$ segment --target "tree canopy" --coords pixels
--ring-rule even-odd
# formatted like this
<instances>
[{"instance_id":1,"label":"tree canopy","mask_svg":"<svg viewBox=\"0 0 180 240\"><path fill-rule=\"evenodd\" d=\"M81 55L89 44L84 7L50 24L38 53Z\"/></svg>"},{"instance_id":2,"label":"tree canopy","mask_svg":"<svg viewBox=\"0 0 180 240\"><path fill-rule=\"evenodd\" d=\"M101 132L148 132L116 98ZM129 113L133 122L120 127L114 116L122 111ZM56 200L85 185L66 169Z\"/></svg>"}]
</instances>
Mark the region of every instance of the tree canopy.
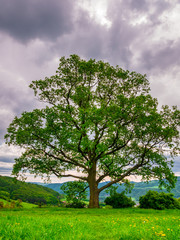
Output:
<instances>
[{"instance_id":1,"label":"tree canopy","mask_svg":"<svg viewBox=\"0 0 180 240\"><path fill-rule=\"evenodd\" d=\"M118 66L115 67L106 62L91 59L87 61L82 59L76 55L72 55L68 58L62 57L55 75L45 79L33 81L30 86L34 91L36 97L41 101L45 103L45 107L41 109L36 109L31 112L23 112L21 117L15 117L8 129L5 137L7 143L17 145L25 149L25 151L16 161L14 166L13 173L17 176L21 175L21 170L41 175L45 174L49 175L54 174L58 177L73 177L88 182L90 190L90 207L99 207L99 202L98 198L100 192L114 183L121 182L127 177L131 175L142 176L143 179L148 180L152 178L156 178L160 180L160 184L166 187L174 187L175 181L175 176L171 169L173 165L173 158L179 151L179 136L180 112L175 106L171 108L164 106L158 111L158 101L150 95L150 90L149 83L145 75L134 72L125 71ZM111 181L104 186L98 189L98 184L107 178L108 176ZM164 154L164 149L167 149L169 157Z\"/></svg>"}]
</instances>

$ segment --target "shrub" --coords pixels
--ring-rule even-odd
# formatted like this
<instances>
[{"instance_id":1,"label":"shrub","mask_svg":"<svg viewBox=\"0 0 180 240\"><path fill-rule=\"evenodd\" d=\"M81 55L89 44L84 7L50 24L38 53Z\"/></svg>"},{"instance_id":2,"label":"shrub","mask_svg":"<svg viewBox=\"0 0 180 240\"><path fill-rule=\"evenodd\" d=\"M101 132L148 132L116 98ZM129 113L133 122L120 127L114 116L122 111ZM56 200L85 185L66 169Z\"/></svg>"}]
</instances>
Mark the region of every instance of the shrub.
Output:
<instances>
[{"instance_id":1,"label":"shrub","mask_svg":"<svg viewBox=\"0 0 180 240\"><path fill-rule=\"evenodd\" d=\"M66 205L67 208L83 208L87 205L85 203L80 201L75 201L77 202L73 202Z\"/></svg>"},{"instance_id":2,"label":"shrub","mask_svg":"<svg viewBox=\"0 0 180 240\"><path fill-rule=\"evenodd\" d=\"M149 190L145 195L140 197L139 200L140 206L138 207L143 208L149 208L161 210L166 209L173 209L177 208L180 209L180 204L177 199L175 199L171 193L163 193L165 192L158 193L157 191L153 191Z\"/></svg>"},{"instance_id":3,"label":"shrub","mask_svg":"<svg viewBox=\"0 0 180 240\"><path fill-rule=\"evenodd\" d=\"M120 193L115 193L109 197L108 196L105 200L106 205L109 205L113 207L114 208L126 208L133 207L135 204L135 202L130 198L126 196L124 191Z\"/></svg>"},{"instance_id":4,"label":"shrub","mask_svg":"<svg viewBox=\"0 0 180 240\"><path fill-rule=\"evenodd\" d=\"M15 208L16 206L16 202L15 201L11 201L10 206L10 208Z\"/></svg>"},{"instance_id":5,"label":"shrub","mask_svg":"<svg viewBox=\"0 0 180 240\"><path fill-rule=\"evenodd\" d=\"M4 207L4 204L1 200L0 203L0 209Z\"/></svg>"},{"instance_id":6,"label":"shrub","mask_svg":"<svg viewBox=\"0 0 180 240\"><path fill-rule=\"evenodd\" d=\"M102 208L106 209L110 209L114 208L110 205L107 205Z\"/></svg>"},{"instance_id":7,"label":"shrub","mask_svg":"<svg viewBox=\"0 0 180 240\"><path fill-rule=\"evenodd\" d=\"M20 208L24 207L22 205L22 200L20 199L19 198L16 202L15 207Z\"/></svg>"}]
</instances>

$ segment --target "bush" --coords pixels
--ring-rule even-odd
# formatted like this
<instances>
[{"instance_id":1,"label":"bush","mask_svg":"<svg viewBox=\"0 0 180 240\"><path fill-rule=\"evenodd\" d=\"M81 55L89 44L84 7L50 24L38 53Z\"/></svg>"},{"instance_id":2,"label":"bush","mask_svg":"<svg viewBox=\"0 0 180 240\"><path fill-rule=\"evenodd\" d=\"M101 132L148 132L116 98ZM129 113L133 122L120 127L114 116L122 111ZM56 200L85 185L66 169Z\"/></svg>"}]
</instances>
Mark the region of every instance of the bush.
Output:
<instances>
[{"instance_id":1,"label":"bush","mask_svg":"<svg viewBox=\"0 0 180 240\"><path fill-rule=\"evenodd\" d=\"M22 200L20 199L19 198L16 202L15 207L20 208L24 207L22 205Z\"/></svg>"},{"instance_id":2,"label":"bush","mask_svg":"<svg viewBox=\"0 0 180 240\"><path fill-rule=\"evenodd\" d=\"M15 201L11 201L10 206L10 208L15 208L16 206L16 202Z\"/></svg>"},{"instance_id":3,"label":"bush","mask_svg":"<svg viewBox=\"0 0 180 240\"><path fill-rule=\"evenodd\" d=\"M1 200L0 203L0 209L4 207L4 204Z\"/></svg>"},{"instance_id":4,"label":"bush","mask_svg":"<svg viewBox=\"0 0 180 240\"><path fill-rule=\"evenodd\" d=\"M107 205L102 208L106 209L110 209L114 208L110 205Z\"/></svg>"},{"instance_id":5,"label":"bush","mask_svg":"<svg viewBox=\"0 0 180 240\"><path fill-rule=\"evenodd\" d=\"M73 202L66 205L67 208L83 208L87 205L85 203L80 201L75 201L77 202Z\"/></svg>"},{"instance_id":6,"label":"bush","mask_svg":"<svg viewBox=\"0 0 180 240\"><path fill-rule=\"evenodd\" d=\"M124 191L120 193L115 193L109 197L108 196L105 200L106 205L109 205L113 207L114 208L126 208L133 207L135 204L135 202L130 198L126 196Z\"/></svg>"},{"instance_id":7,"label":"bush","mask_svg":"<svg viewBox=\"0 0 180 240\"><path fill-rule=\"evenodd\" d=\"M149 208L161 210L166 209L180 209L180 204L177 199L175 199L171 193L163 193L165 192L158 193L157 191L153 191L149 190L145 195L140 197L139 200L140 206L138 207L143 208Z\"/></svg>"}]
</instances>

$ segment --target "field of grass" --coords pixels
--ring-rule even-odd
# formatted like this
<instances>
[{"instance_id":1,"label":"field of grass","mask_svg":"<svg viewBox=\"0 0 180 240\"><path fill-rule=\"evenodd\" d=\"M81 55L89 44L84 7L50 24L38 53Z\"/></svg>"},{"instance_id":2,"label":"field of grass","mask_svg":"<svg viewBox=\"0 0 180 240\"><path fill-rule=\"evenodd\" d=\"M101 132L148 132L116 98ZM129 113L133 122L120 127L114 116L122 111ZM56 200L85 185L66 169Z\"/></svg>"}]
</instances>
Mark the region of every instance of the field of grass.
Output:
<instances>
[{"instance_id":1,"label":"field of grass","mask_svg":"<svg viewBox=\"0 0 180 240\"><path fill-rule=\"evenodd\" d=\"M166 210L160 211L156 210L134 209L70 209L54 207L52 208L36 208L16 210L10 210L4 209L0 211L0 240L18 240L22 239L41 240L60 240L58 239L71 240L73 239L78 240L105 240L103 239L112 240L144 240L159 239L176 240L180 239L180 210Z\"/></svg>"}]
</instances>

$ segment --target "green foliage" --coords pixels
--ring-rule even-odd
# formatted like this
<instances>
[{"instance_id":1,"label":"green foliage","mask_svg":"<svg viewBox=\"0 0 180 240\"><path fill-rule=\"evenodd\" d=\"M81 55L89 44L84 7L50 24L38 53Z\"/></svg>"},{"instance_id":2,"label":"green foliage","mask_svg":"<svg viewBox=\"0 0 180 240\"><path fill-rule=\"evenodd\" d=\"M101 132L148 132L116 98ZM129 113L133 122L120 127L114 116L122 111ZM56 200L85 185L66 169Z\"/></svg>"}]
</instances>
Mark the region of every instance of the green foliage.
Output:
<instances>
[{"instance_id":1,"label":"green foliage","mask_svg":"<svg viewBox=\"0 0 180 240\"><path fill-rule=\"evenodd\" d=\"M0 209L4 207L4 204L1 200L0 203Z\"/></svg>"},{"instance_id":2,"label":"green foliage","mask_svg":"<svg viewBox=\"0 0 180 240\"><path fill-rule=\"evenodd\" d=\"M117 185L112 185L108 188L105 190L105 192L110 194L110 197L117 193L118 185L116 184Z\"/></svg>"},{"instance_id":3,"label":"green foliage","mask_svg":"<svg viewBox=\"0 0 180 240\"><path fill-rule=\"evenodd\" d=\"M132 183L126 179L123 181L123 191L125 191L127 193L131 193L132 189L133 189L135 184L133 183ZM117 193L118 188L122 186L122 182L121 184L116 184L112 185L104 191L106 192L104 193L108 193L111 195L109 196L113 196L116 192ZM122 192L121 190L120 192Z\"/></svg>"},{"instance_id":4,"label":"green foliage","mask_svg":"<svg viewBox=\"0 0 180 240\"><path fill-rule=\"evenodd\" d=\"M161 193L156 192L158 191L150 191L150 190L145 194L147 195L142 196L139 198L140 208L149 208L161 210L166 209L174 209L176 208L180 209L180 204L177 199L176 200L173 196L173 194L161 192Z\"/></svg>"},{"instance_id":5,"label":"green foliage","mask_svg":"<svg viewBox=\"0 0 180 240\"><path fill-rule=\"evenodd\" d=\"M102 208L109 209L111 209L114 208L110 205L106 205Z\"/></svg>"},{"instance_id":6,"label":"green foliage","mask_svg":"<svg viewBox=\"0 0 180 240\"><path fill-rule=\"evenodd\" d=\"M163 106L159 112L158 101L150 95L150 90L149 83L145 75L134 72L125 71L118 66L114 67L107 62L92 60L85 61L76 55L72 55L68 58L62 57L55 75L47 77L43 80L33 81L30 86L40 101L47 103L42 109L35 109L31 112L23 112L21 116L14 119L10 125L5 136L6 143L17 145L25 149L25 152L17 159L13 169L13 174L17 177L27 171L42 176L50 176L52 173L59 177L72 177L88 182L91 192L91 207L95 203L94 198L98 199L98 193L109 187L115 183L122 182L125 178L131 174L141 176L147 181L153 178L159 179L160 185L165 187L169 190L175 187L175 183L176 179L172 171L173 161L173 157L177 155L179 151L179 136L180 112L175 106L171 109L167 106ZM97 185L107 177L111 177L111 182L101 188ZM82 172L83 176L68 173L69 169ZM163 148L169 149L170 158L167 158L164 154Z\"/></svg>"},{"instance_id":7,"label":"green foliage","mask_svg":"<svg viewBox=\"0 0 180 240\"><path fill-rule=\"evenodd\" d=\"M83 208L87 205L83 202L81 201L74 201L72 202L67 204L66 207L69 208Z\"/></svg>"},{"instance_id":8,"label":"green foliage","mask_svg":"<svg viewBox=\"0 0 180 240\"><path fill-rule=\"evenodd\" d=\"M15 204L15 207L20 208L22 208L23 207L22 202L22 200L20 199L18 199Z\"/></svg>"},{"instance_id":9,"label":"green foliage","mask_svg":"<svg viewBox=\"0 0 180 240\"><path fill-rule=\"evenodd\" d=\"M16 200L20 199L24 202L34 203L37 204L41 202L45 204L57 204L59 200L58 201L59 194L53 190L39 185L28 183L22 182L9 177L0 176L0 193L4 193L2 195L9 198Z\"/></svg>"},{"instance_id":10,"label":"green foliage","mask_svg":"<svg viewBox=\"0 0 180 240\"><path fill-rule=\"evenodd\" d=\"M0 191L0 198L6 200L10 199L10 195L9 192L4 191Z\"/></svg>"},{"instance_id":11,"label":"green foliage","mask_svg":"<svg viewBox=\"0 0 180 240\"><path fill-rule=\"evenodd\" d=\"M126 208L133 207L135 204L135 202L130 198L125 195L125 192L120 192L122 193L115 193L109 197L106 198L105 201L106 204L112 206L114 208Z\"/></svg>"},{"instance_id":12,"label":"green foliage","mask_svg":"<svg viewBox=\"0 0 180 240\"><path fill-rule=\"evenodd\" d=\"M73 182L68 182L64 183L61 187L61 189L65 194L66 199L69 204L68 203L67 207L80 208L86 207L84 206L86 205L82 202L86 200L87 194L86 189L88 186L88 184L84 182L80 181L75 181Z\"/></svg>"}]
</instances>

